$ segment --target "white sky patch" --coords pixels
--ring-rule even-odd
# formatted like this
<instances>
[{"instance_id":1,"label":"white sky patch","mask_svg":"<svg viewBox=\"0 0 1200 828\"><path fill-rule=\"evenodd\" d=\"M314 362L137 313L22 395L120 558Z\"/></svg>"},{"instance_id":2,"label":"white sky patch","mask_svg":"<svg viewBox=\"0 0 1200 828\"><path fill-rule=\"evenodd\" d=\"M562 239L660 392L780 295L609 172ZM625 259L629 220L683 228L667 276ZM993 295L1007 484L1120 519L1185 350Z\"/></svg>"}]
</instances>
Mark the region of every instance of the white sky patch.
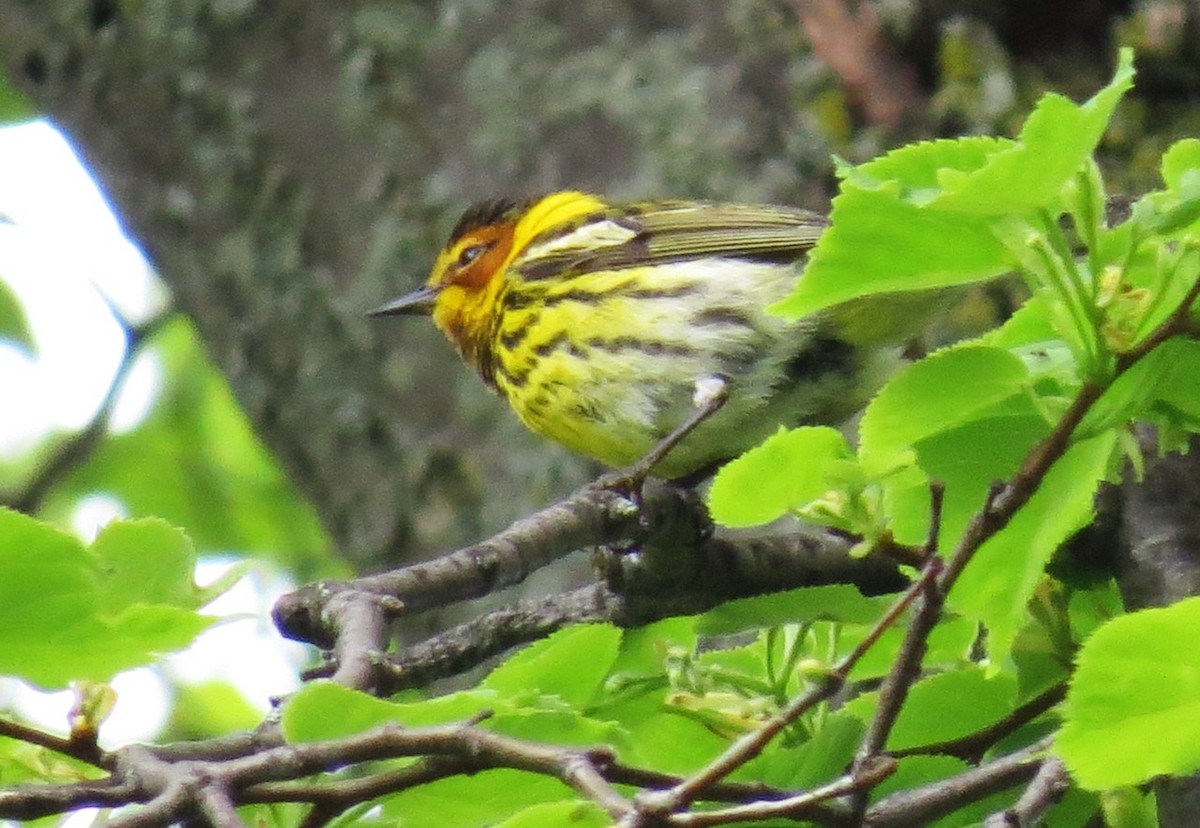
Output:
<instances>
[{"instance_id":1,"label":"white sky patch","mask_svg":"<svg viewBox=\"0 0 1200 828\"><path fill-rule=\"evenodd\" d=\"M118 499L109 495L96 493L80 499L75 506L71 518L72 530L89 545L104 527L110 522L127 516L124 504Z\"/></svg>"},{"instance_id":2,"label":"white sky patch","mask_svg":"<svg viewBox=\"0 0 1200 828\"><path fill-rule=\"evenodd\" d=\"M63 137L45 122L34 122L0 129L0 212L12 223L0 223L0 276L21 299L38 348L32 360L14 349L0 346L0 380L8 398L21 404L0 407L0 453L14 454L29 450L50 432L78 430L90 420L108 389L125 349L124 332L112 315L109 302L131 323L142 322L164 305L165 294L144 257L125 236L93 181ZM141 383L142 401L122 404L145 412L151 386Z\"/></svg>"},{"instance_id":3,"label":"white sky patch","mask_svg":"<svg viewBox=\"0 0 1200 828\"><path fill-rule=\"evenodd\" d=\"M109 423L109 432L119 434L135 429L148 414L156 400L163 381L163 367L159 355L151 349L142 351L136 356L124 381L123 387L114 407Z\"/></svg>"},{"instance_id":4,"label":"white sky patch","mask_svg":"<svg viewBox=\"0 0 1200 828\"><path fill-rule=\"evenodd\" d=\"M265 714L270 708L270 698L295 691L299 686L298 670L306 663L310 650L301 644L283 639L270 622L270 608L279 596L295 588L295 584L263 567L255 567L227 592L205 607L204 613L228 619L203 633L189 649L167 660L167 669L172 676L185 683L197 683L215 678L223 678L235 686L248 701ZM201 583L211 583L233 563L229 560L207 559L198 564L196 578Z\"/></svg>"}]
</instances>

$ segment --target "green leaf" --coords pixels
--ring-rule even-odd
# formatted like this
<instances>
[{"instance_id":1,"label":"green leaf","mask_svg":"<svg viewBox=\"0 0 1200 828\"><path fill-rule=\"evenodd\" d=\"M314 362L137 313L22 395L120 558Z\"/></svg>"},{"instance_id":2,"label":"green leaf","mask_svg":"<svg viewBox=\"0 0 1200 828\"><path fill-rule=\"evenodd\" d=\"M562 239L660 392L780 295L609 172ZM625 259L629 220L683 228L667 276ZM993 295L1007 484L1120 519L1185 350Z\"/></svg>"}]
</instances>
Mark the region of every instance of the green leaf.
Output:
<instances>
[{"instance_id":1,"label":"green leaf","mask_svg":"<svg viewBox=\"0 0 1200 828\"><path fill-rule=\"evenodd\" d=\"M493 691L501 697L516 700L539 696L556 697L577 708L585 706L599 690L617 657L621 636L621 631L612 625L594 624L576 626L560 630L516 653L495 669L480 685L481 689Z\"/></svg>"},{"instance_id":2,"label":"green leaf","mask_svg":"<svg viewBox=\"0 0 1200 828\"><path fill-rule=\"evenodd\" d=\"M568 710L520 710L508 712L499 712L485 720L482 727L500 734L533 742L586 747L604 744L626 752L630 746L626 732L617 723L590 718Z\"/></svg>"},{"instance_id":3,"label":"green leaf","mask_svg":"<svg viewBox=\"0 0 1200 828\"><path fill-rule=\"evenodd\" d=\"M698 632L705 635L728 635L753 629L761 629L800 621L829 620L860 624L873 624L885 611L893 599L886 596L866 598L852 585L829 585L799 588L767 595L727 601L700 616L697 625Z\"/></svg>"},{"instance_id":4,"label":"green leaf","mask_svg":"<svg viewBox=\"0 0 1200 828\"><path fill-rule=\"evenodd\" d=\"M727 526L743 527L768 523L824 495L831 488L830 474L852 462L853 454L841 432L827 427L803 427L781 431L720 469L709 492L709 507L715 521Z\"/></svg>"},{"instance_id":5,"label":"green leaf","mask_svg":"<svg viewBox=\"0 0 1200 828\"><path fill-rule=\"evenodd\" d=\"M829 714L822 719L813 737L799 746L783 747L765 753L755 765L756 777L765 784L784 789L801 790L817 786L837 777L852 761L866 726L861 719L843 710Z\"/></svg>"},{"instance_id":6,"label":"green leaf","mask_svg":"<svg viewBox=\"0 0 1200 828\"><path fill-rule=\"evenodd\" d=\"M1164 182L1169 189L1177 190L1185 186L1185 176L1200 169L1200 138L1187 138L1178 141L1172 145L1162 157L1161 166L1161 171Z\"/></svg>"},{"instance_id":7,"label":"green leaf","mask_svg":"<svg viewBox=\"0 0 1200 828\"><path fill-rule=\"evenodd\" d=\"M36 346L23 306L4 279L0 278L0 343L16 347L27 356L33 356L36 350Z\"/></svg>"},{"instance_id":8,"label":"green leaf","mask_svg":"<svg viewBox=\"0 0 1200 828\"><path fill-rule=\"evenodd\" d=\"M1056 337L1054 326L1044 297L1034 296L1024 302L1000 327L986 333L981 339L983 344L1011 350L1034 344L1054 341Z\"/></svg>"},{"instance_id":9,"label":"green leaf","mask_svg":"<svg viewBox=\"0 0 1200 828\"><path fill-rule=\"evenodd\" d=\"M1030 447L1050 428L1029 392L1029 368L1021 358L1002 348L973 345L944 350L905 368L884 387L868 407L860 423L860 457L865 470L882 475L884 506L893 535L901 542L919 545L927 536L930 510L929 481L938 481L945 486L939 548L951 548L972 515L980 508L991 484L1012 475ZM913 455L921 473L908 470L884 475L888 467L899 467Z\"/></svg>"},{"instance_id":10,"label":"green leaf","mask_svg":"<svg viewBox=\"0 0 1200 828\"><path fill-rule=\"evenodd\" d=\"M929 676L914 684L900 713L888 742L888 750L899 750L953 740L968 735L1001 719L1013 710L1016 694L1016 678L1004 672L989 678L983 668L972 667Z\"/></svg>"},{"instance_id":11,"label":"green leaf","mask_svg":"<svg viewBox=\"0 0 1200 828\"><path fill-rule=\"evenodd\" d=\"M167 730L173 740L197 740L238 731L249 731L262 721L262 713L236 687L227 681L210 679L197 684L180 684L173 688L175 697Z\"/></svg>"},{"instance_id":12,"label":"green leaf","mask_svg":"<svg viewBox=\"0 0 1200 828\"><path fill-rule=\"evenodd\" d=\"M1194 232L1200 217L1200 139L1190 138L1181 140L1172 145L1163 156L1161 163L1162 176L1167 188L1165 192L1150 193L1135 205L1135 222L1153 232L1171 236Z\"/></svg>"},{"instance_id":13,"label":"green leaf","mask_svg":"<svg viewBox=\"0 0 1200 828\"><path fill-rule=\"evenodd\" d=\"M624 630L618 654L611 667L611 674L615 677L627 678L632 677L661 676L664 671L664 661L670 650L694 651L697 639L696 618L691 616L682 616L660 620L646 626Z\"/></svg>"},{"instance_id":14,"label":"green leaf","mask_svg":"<svg viewBox=\"0 0 1200 828\"><path fill-rule=\"evenodd\" d=\"M197 586L195 590L196 598L196 605L202 607L226 593L255 567L255 562L250 559L242 559L229 565L213 580L202 587ZM189 538L189 549L191 544Z\"/></svg>"},{"instance_id":15,"label":"green leaf","mask_svg":"<svg viewBox=\"0 0 1200 828\"><path fill-rule=\"evenodd\" d=\"M1026 607L1051 555L1065 540L1091 521L1097 487L1108 476L1118 437L1114 432L1106 432L1073 445L1050 469L1038 489L1004 529L984 543L952 589L948 599L954 608L983 622L987 626L989 653L995 662L1005 659L1026 616Z\"/></svg>"},{"instance_id":16,"label":"green leaf","mask_svg":"<svg viewBox=\"0 0 1200 828\"><path fill-rule=\"evenodd\" d=\"M887 467L899 453L919 441L967 422L998 403L1022 393L1028 380L1028 372L1023 362L1007 350L985 346L969 346L944 350L906 367L884 387L867 408L860 423L861 454L864 464Z\"/></svg>"},{"instance_id":17,"label":"green leaf","mask_svg":"<svg viewBox=\"0 0 1200 828\"><path fill-rule=\"evenodd\" d=\"M926 756L917 755L901 758L898 762L896 772L871 790L871 801L876 802L890 794L905 791L948 778L965 771L970 767L965 761L956 757L944 755L932 755Z\"/></svg>"},{"instance_id":18,"label":"green leaf","mask_svg":"<svg viewBox=\"0 0 1200 828\"><path fill-rule=\"evenodd\" d=\"M1195 428L1200 427L1200 387L1195 380L1200 374L1200 342L1194 339L1174 338L1164 343L1156 351L1165 351L1172 370L1160 379L1154 391L1154 406L1173 419L1183 417L1185 425Z\"/></svg>"},{"instance_id":19,"label":"green leaf","mask_svg":"<svg viewBox=\"0 0 1200 828\"><path fill-rule=\"evenodd\" d=\"M7 790L24 783L45 783L72 784L84 779L95 778L95 767L47 748L12 738L0 739L0 766L3 770L4 785ZM62 819L59 815L36 821L32 820L22 823L37 828L61 825ZM15 718L6 710L4 716L8 719Z\"/></svg>"},{"instance_id":20,"label":"green leaf","mask_svg":"<svg viewBox=\"0 0 1200 828\"><path fill-rule=\"evenodd\" d=\"M121 670L148 663L165 653L185 647L214 620L194 613L186 600L176 607L159 595L148 595L146 601L134 602L119 584L121 576L113 574L111 579L103 556L85 548L77 539L24 515L0 509L0 617L0 671L45 687L61 687L74 680L106 681Z\"/></svg>"},{"instance_id":21,"label":"green leaf","mask_svg":"<svg viewBox=\"0 0 1200 828\"><path fill-rule=\"evenodd\" d=\"M546 828L551 825L557 828L602 828L612 825L612 819L606 812L593 802L577 799L536 805L522 810L497 825L496 828Z\"/></svg>"},{"instance_id":22,"label":"green leaf","mask_svg":"<svg viewBox=\"0 0 1200 828\"><path fill-rule=\"evenodd\" d=\"M327 680L317 680L308 683L288 698L281 715L281 726L284 738L291 744L337 738L362 732L371 727L390 721L393 705L385 701Z\"/></svg>"},{"instance_id":23,"label":"green leaf","mask_svg":"<svg viewBox=\"0 0 1200 828\"><path fill-rule=\"evenodd\" d=\"M821 235L792 294L768 308L770 312L793 318L805 317L856 297L945 287L983 280L1001 274L1011 266L1005 248L995 239L986 218L928 210L900 199L891 191L859 189L844 185L841 193L832 202L831 227ZM889 296L879 305L866 305L886 311ZM862 310L849 308L851 315L862 316Z\"/></svg>"},{"instance_id":24,"label":"green leaf","mask_svg":"<svg viewBox=\"0 0 1200 828\"><path fill-rule=\"evenodd\" d=\"M1146 792L1130 787L1105 791L1100 795L1104 824L1108 828L1159 828L1158 809L1154 790Z\"/></svg>"},{"instance_id":25,"label":"green leaf","mask_svg":"<svg viewBox=\"0 0 1200 828\"><path fill-rule=\"evenodd\" d=\"M619 752L621 760L627 764L654 768L665 773L685 774L696 771L729 745L727 739L718 735L695 718L687 716L666 704L668 689L664 684L645 685L641 692L628 692L616 699L609 699L590 712L592 716L618 722L628 735L626 745Z\"/></svg>"},{"instance_id":26,"label":"green leaf","mask_svg":"<svg viewBox=\"0 0 1200 828\"><path fill-rule=\"evenodd\" d=\"M1119 428L1136 419L1145 419L1151 407L1160 401L1175 404L1191 405L1195 411L1200 412L1200 387L1195 380L1200 373L1200 342L1182 337L1175 337L1163 343L1116 378L1091 408L1077 429L1077 434L1082 437L1111 428Z\"/></svg>"},{"instance_id":27,"label":"green leaf","mask_svg":"<svg viewBox=\"0 0 1200 828\"><path fill-rule=\"evenodd\" d=\"M405 828L484 828L536 805L577 799L577 793L557 779L540 774L508 769L493 769L466 776L444 778L409 789L382 801L383 816L393 825L401 825Z\"/></svg>"},{"instance_id":28,"label":"green leaf","mask_svg":"<svg viewBox=\"0 0 1200 828\"><path fill-rule=\"evenodd\" d=\"M495 709L500 701L494 693L476 690L454 693L424 701L401 703L385 701L325 680L318 680L307 684L289 698L282 712L281 723L285 738L290 742L303 742L337 738L357 734L382 724L396 723L414 727L435 725L466 720L486 709Z\"/></svg>"},{"instance_id":29,"label":"green leaf","mask_svg":"<svg viewBox=\"0 0 1200 828\"><path fill-rule=\"evenodd\" d=\"M101 530L91 546L105 574L99 599L105 611L116 612L135 604L161 603L188 608L198 608L200 592L191 580L196 561L192 544L184 532L162 520L150 518L140 520L114 521Z\"/></svg>"},{"instance_id":30,"label":"green leaf","mask_svg":"<svg viewBox=\"0 0 1200 828\"><path fill-rule=\"evenodd\" d=\"M12 620L0 625L0 636L10 632L13 626L41 630L71 625L87 619L94 610L98 568L75 537L28 516L8 509L0 509L0 570L5 574L0 580L0 613L13 615Z\"/></svg>"},{"instance_id":31,"label":"green leaf","mask_svg":"<svg viewBox=\"0 0 1200 828\"><path fill-rule=\"evenodd\" d=\"M1047 629L1041 624L1031 620L1020 629L1014 638L1011 653L1012 660L1017 670L1019 700L1026 701L1065 681L1069 676L1069 654L1064 654L1060 642L1050 635Z\"/></svg>"},{"instance_id":32,"label":"green leaf","mask_svg":"<svg viewBox=\"0 0 1200 828\"><path fill-rule=\"evenodd\" d=\"M150 663L165 654L185 648L214 621L177 608L162 606L132 607L111 618L87 618L69 626L47 627L29 625L8 630L0 636L0 648L5 649L0 661L0 672L13 675L45 688L60 688L79 680L107 681L121 671ZM11 621L10 613L0 613L0 621ZM31 607L38 601L27 601L25 605Z\"/></svg>"},{"instance_id":33,"label":"green leaf","mask_svg":"<svg viewBox=\"0 0 1200 828\"><path fill-rule=\"evenodd\" d=\"M1015 146L989 155L986 165L967 173L947 169L938 178L945 192L931 202L934 207L987 215L1021 212L1054 204L1065 184L1088 160L1103 134L1119 101L1133 85L1134 72L1132 50L1123 49L1112 81L1084 104L1078 106L1065 97L1051 93L1043 96L1022 129Z\"/></svg>"},{"instance_id":34,"label":"green leaf","mask_svg":"<svg viewBox=\"0 0 1200 828\"><path fill-rule=\"evenodd\" d=\"M939 549L944 552L954 547L972 516L983 506L988 490L995 481L1006 479L1016 472L1031 447L1050 430L1046 421L1027 396L1014 398L970 421L919 441L914 448L924 476L896 475L884 479L885 506L894 534L902 542L919 544L927 537L929 522L929 480L940 481L945 487L939 537Z\"/></svg>"},{"instance_id":35,"label":"green leaf","mask_svg":"<svg viewBox=\"0 0 1200 828\"><path fill-rule=\"evenodd\" d=\"M570 710L542 710L517 707L493 692L479 688L413 702L389 702L325 681L316 681L307 685L290 698L284 708L281 721L284 736L289 742L298 743L340 738L362 733L383 725L397 724L415 728L465 722L485 710L493 713L480 726L485 729L516 738L545 743L585 746L607 744L619 749L628 749L629 742L625 730L616 723L587 717Z\"/></svg>"},{"instance_id":36,"label":"green leaf","mask_svg":"<svg viewBox=\"0 0 1200 828\"><path fill-rule=\"evenodd\" d=\"M1052 206L1056 215L1064 184L1088 161L1118 101L1133 82L1132 55L1126 49L1111 83L1081 106L1054 94L1044 96L1026 123L1017 142L980 138L927 142L905 147L847 173L833 205L831 227L821 236L793 293L770 310L797 319L845 301L874 294L942 288L993 277L1011 268L1013 256L993 233L994 219ZM856 330L866 329L853 318L870 314L849 306L831 313L835 331L853 323ZM887 315L886 301L873 307Z\"/></svg>"},{"instance_id":37,"label":"green leaf","mask_svg":"<svg viewBox=\"0 0 1200 828\"><path fill-rule=\"evenodd\" d=\"M1099 799L1094 793L1083 790L1076 786L1071 786L1057 803L1050 809L1045 818L1045 824L1054 828L1085 828L1096 824L1092 821L1100 807ZM1106 828L1118 828L1118 823L1110 822L1105 823ZM1011 792L1008 799L1011 803Z\"/></svg>"},{"instance_id":38,"label":"green leaf","mask_svg":"<svg viewBox=\"0 0 1200 828\"><path fill-rule=\"evenodd\" d=\"M959 138L923 141L899 147L881 156L849 169L845 176L847 183L866 190L885 189L895 193L897 197L919 206L927 204L941 193L944 171L952 170L964 175L983 168L993 156L1017 146L1015 141L1006 138L989 136L967 136Z\"/></svg>"},{"instance_id":39,"label":"green leaf","mask_svg":"<svg viewBox=\"0 0 1200 828\"><path fill-rule=\"evenodd\" d=\"M1063 714L1065 721L1055 746L1077 782L1087 789L1098 790L1139 784L1157 775L1189 775L1200 767L1200 649L1187 645L1200 627L1200 598L1189 598L1165 608L1144 610L1116 618L1099 628L1081 648Z\"/></svg>"},{"instance_id":40,"label":"green leaf","mask_svg":"<svg viewBox=\"0 0 1200 828\"><path fill-rule=\"evenodd\" d=\"M927 667L958 668L967 663L969 654L978 636L978 623L964 618L948 618L939 623L930 634L924 663ZM905 628L894 626L886 631L853 668L849 677L854 681L864 681L881 677L887 674L891 668L904 638ZM848 653L864 639L871 629L867 625L855 626L844 626L839 630L838 649L841 654Z\"/></svg>"}]
</instances>

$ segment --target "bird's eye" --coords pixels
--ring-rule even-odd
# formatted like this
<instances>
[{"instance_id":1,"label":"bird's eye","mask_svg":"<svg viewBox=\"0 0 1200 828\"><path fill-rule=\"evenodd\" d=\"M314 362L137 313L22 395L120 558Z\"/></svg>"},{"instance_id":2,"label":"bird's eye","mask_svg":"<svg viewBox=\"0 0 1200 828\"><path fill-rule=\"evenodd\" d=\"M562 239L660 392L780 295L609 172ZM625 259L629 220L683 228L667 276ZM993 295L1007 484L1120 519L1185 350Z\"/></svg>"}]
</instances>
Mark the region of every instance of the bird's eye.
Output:
<instances>
[{"instance_id":1,"label":"bird's eye","mask_svg":"<svg viewBox=\"0 0 1200 828\"><path fill-rule=\"evenodd\" d=\"M464 248L458 257L457 264L458 268L464 268L470 265L476 260L488 249L489 245L481 244L476 244Z\"/></svg>"}]
</instances>

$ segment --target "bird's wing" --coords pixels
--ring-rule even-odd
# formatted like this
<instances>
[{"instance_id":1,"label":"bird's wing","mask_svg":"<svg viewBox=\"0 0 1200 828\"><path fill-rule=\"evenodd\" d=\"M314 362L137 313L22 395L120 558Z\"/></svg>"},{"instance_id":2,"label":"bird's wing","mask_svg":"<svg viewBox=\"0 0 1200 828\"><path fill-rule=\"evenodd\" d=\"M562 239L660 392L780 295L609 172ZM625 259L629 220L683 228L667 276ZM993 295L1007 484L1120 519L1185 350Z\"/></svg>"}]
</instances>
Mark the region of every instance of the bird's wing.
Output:
<instances>
[{"instance_id":1,"label":"bird's wing","mask_svg":"<svg viewBox=\"0 0 1200 828\"><path fill-rule=\"evenodd\" d=\"M533 241L514 263L514 269L527 281L575 275L584 271L612 270L708 257L732 258L779 262L796 261L811 248L828 224L826 218L817 213L784 207L696 202L655 202L614 209L608 213L591 217L579 225Z\"/></svg>"}]
</instances>

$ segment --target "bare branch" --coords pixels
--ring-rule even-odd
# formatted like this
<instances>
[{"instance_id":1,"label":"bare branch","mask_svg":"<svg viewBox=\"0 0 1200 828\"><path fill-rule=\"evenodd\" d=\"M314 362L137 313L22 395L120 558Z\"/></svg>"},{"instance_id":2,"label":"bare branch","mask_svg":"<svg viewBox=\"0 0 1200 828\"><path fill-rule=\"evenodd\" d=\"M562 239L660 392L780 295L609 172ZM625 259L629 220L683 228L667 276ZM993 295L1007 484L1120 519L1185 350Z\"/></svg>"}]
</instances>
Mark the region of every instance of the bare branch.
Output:
<instances>
[{"instance_id":1,"label":"bare branch","mask_svg":"<svg viewBox=\"0 0 1200 828\"><path fill-rule=\"evenodd\" d=\"M378 666L389 644L388 610L393 606L386 597L339 592L332 597L325 610L325 617L341 631L333 647L338 666L333 678L341 684L368 692L378 692L379 671Z\"/></svg>"},{"instance_id":2,"label":"bare branch","mask_svg":"<svg viewBox=\"0 0 1200 828\"><path fill-rule=\"evenodd\" d=\"M1062 762L1057 757L1048 757L1043 760L1037 773L1013 807L1003 812L991 815L984 821L984 828L1028 828L1037 824L1048 809L1058 802L1070 785L1070 779Z\"/></svg>"},{"instance_id":3,"label":"bare branch","mask_svg":"<svg viewBox=\"0 0 1200 828\"><path fill-rule=\"evenodd\" d=\"M895 762L889 759L880 759L870 766L842 777L830 783L802 794L775 801L758 802L731 808L692 812L673 815L668 821L670 825L682 828L699 828L780 817L795 819L819 819L821 815L814 807L831 800L873 787L895 771Z\"/></svg>"},{"instance_id":4,"label":"bare branch","mask_svg":"<svg viewBox=\"0 0 1200 828\"><path fill-rule=\"evenodd\" d=\"M351 581L318 583L281 598L274 610L276 622L285 635L336 649L336 660L308 674L329 676L349 655L358 659L352 672L338 679L351 686L391 692L465 670L514 645L534 640L572 622L607 621L623 626L640 625L674 615L698 613L731 598L823 583L855 583L868 592L894 591L906 583L894 564L879 556L849 557L850 541L823 530L800 527L793 533L712 532L706 509L691 492L663 484L647 487L640 512L622 495L592 484L485 541L433 561ZM568 594L518 603L386 656L386 640L380 636L389 618L480 596L518 582L535 569L578 549L604 546L608 551L600 556L609 583L592 585ZM345 625L356 616L374 636L367 645L346 643Z\"/></svg>"},{"instance_id":5,"label":"bare branch","mask_svg":"<svg viewBox=\"0 0 1200 828\"><path fill-rule=\"evenodd\" d=\"M0 735L42 747L104 769L110 768L102 751L100 751L93 740L85 741L60 737L20 723L5 719L0 719Z\"/></svg>"},{"instance_id":6,"label":"bare branch","mask_svg":"<svg viewBox=\"0 0 1200 828\"><path fill-rule=\"evenodd\" d=\"M906 828L910 826L927 824L968 804L1028 780L1034 776L1040 767L1042 756L1052 743L1049 737L1014 753L950 778L916 789L891 794L868 808L861 824L865 828Z\"/></svg>"},{"instance_id":7,"label":"bare branch","mask_svg":"<svg viewBox=\"0 0 1200 828\"><path fill-rule=\"evenodd\" d=\"M202 785L196 795L199 809L213 828L245 828L245 822L238 816L235 804L228 790L215 779L206 784Z\"/></svg>"},{"instance_id":8,"label":"bare branch","mask_svg":"<svg viewBox=\"0 0 1200 828\"><path fill-rule=\"evenodd\" d=\"M342 632L326 613L327 606L336 594L378 602L381 596L389 602L386 606L394 614L402 611L410 613L485 595L523 580L529 573L575 550L616 537L631 537L637 532L638 512L629 501L609 490L590 486L532 516L515 522L512 526L488 540L432 561L349 582L318 582L281 598L274 608L275 623L286 636L330 648Z\"/></svg>"},{"instance_id":9,"label":"bare branch","mask_svg":"<svg viewBox=\"0 0 1200 828\"><path fill-rule=\"evenodd\" d=\"M60 784L27 784L0 791L0 818L21 822L25 822L89 807L115 808L144 800L137 785L131 782L110 778Z\"/></svg>"},{"instance_id":10,"label":"bare branch","mask_svg":"<svg viewBox=\"0 0 1200 828\"><path fill-rule=\"evenodd\" d=\"M570 624L608 620L619 614L621 599L602 584L594 584L568 593L523 601L489 613L389 655L378 665L380 692L386 695L406 689L424 686L433 680L459 674L515 646L542 638Z\"/></svg>"}]
</instances>

